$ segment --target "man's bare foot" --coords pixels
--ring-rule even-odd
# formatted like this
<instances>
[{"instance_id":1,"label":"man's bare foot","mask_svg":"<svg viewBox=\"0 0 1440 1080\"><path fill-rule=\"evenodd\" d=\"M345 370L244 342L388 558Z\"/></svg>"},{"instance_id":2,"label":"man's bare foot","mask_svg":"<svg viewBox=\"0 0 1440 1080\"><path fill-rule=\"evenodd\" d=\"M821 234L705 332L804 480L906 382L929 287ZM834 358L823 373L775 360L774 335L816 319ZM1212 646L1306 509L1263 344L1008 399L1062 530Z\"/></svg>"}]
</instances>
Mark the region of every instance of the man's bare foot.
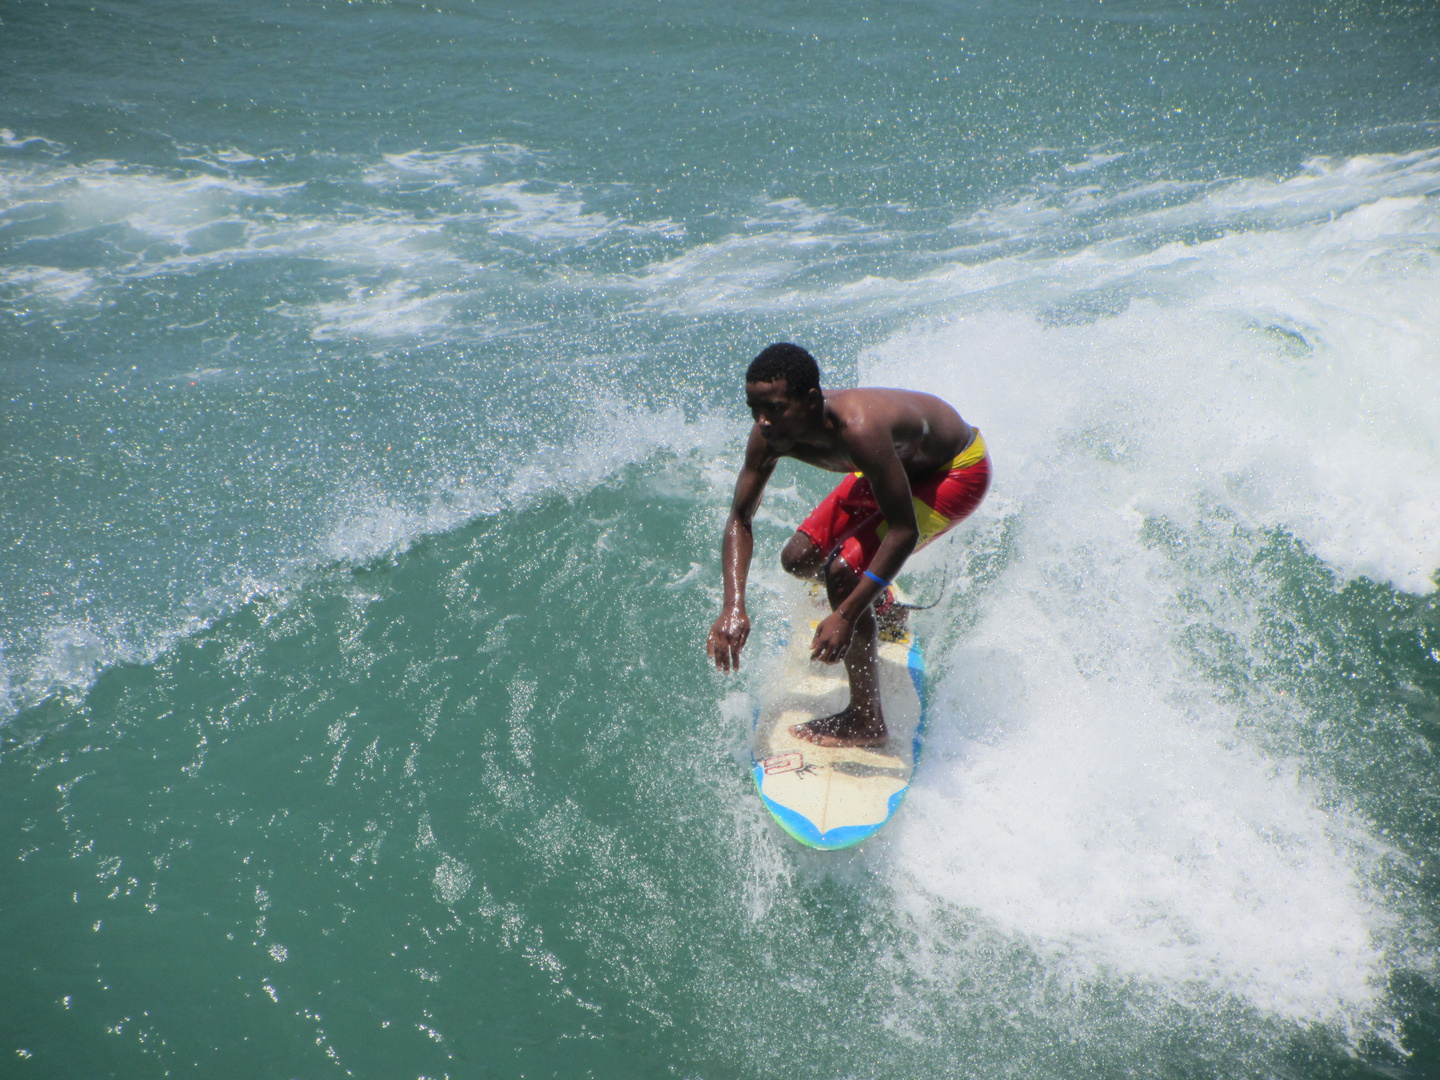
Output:
<instances>
[{"instance_id":1,"label":"man's bare foot","mask_svg":"<svg viewBox=\"0 0 1440 1080\"><path fill-rule=\"evenodd\" d=\"M882 716L874 716L854 710L848 706L845 710L833 715L791 726L789 732L798 739L827 747L879 747L887 741L888 736Z\"/></svg>"}]
</instances>

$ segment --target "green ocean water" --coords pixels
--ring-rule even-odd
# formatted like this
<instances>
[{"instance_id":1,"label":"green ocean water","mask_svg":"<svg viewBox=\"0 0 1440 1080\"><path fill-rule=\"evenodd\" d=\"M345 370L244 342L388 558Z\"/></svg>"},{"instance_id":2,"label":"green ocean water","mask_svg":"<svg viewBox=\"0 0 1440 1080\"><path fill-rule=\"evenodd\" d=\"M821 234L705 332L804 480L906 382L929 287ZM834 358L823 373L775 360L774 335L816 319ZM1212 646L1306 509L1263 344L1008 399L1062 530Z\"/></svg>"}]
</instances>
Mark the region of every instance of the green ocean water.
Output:
<instances>
[{"instance_id":1,"label":"green ocean water","mask_svg":"<svg viewBox=\"0 0 1440 1080\"><path fill-rule=\"evenodd\" d=\"M1429 3L898 3L894 4L36 3L0 3L0 1029L0 1077L1426 1077L1440 1075L1440 601L1440 9ZM930 740L907 805L878 838L846 854L802 850L769 821L748 777L750 716L788 626L778 548L828 485L814 470L782 465L762 507L749 606L757 628L739 677L714 673L702 645L719 603L718 542L747 425L739 379L750 356L775 339L810 347L830 384L900 385L940 393L986 433L997 475L981 512L908 570L929 667Z\"/></svg>"}]
</instances>

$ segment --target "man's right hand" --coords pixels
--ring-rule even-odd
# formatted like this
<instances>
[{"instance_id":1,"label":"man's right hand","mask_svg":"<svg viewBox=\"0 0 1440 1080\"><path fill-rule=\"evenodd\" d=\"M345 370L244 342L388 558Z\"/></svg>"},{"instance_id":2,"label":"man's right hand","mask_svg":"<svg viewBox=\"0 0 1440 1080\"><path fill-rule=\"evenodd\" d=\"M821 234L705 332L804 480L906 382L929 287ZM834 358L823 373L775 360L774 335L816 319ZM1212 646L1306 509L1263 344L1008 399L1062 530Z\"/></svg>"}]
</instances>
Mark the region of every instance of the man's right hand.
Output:
<instances>
[{"instance_id":1,"label":"man's right hand","mask_svg":"<svg viewBox=\"0 0 1440 1080\"><path fill-rule=\"evenodd\" d=\"M738 670L740 654L750 632L750 620L742 607L722 613L712 626L707 642L706 651L721 671Z\"/></svg>"}]
</instances>

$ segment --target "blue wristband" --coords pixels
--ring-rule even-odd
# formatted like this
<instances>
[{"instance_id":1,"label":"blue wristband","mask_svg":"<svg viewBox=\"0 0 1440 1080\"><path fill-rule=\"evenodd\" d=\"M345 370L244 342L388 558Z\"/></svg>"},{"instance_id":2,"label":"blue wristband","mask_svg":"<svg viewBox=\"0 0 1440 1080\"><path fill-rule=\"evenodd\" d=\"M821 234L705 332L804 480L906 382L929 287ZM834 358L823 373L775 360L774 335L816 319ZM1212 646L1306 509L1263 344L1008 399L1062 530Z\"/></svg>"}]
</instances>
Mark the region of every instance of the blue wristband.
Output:
<instances>
[{"instance_id":1,"label":"blue wristband","mask_svg":"<svg viewBox=\"0 0 1440 1080\"><path fill-rule=\"evenodd\" d=\"M880 577L867 569L863 571L864 575L877 583L884 588L890 588L892 583Z\"/></svg>"}]
</instances>

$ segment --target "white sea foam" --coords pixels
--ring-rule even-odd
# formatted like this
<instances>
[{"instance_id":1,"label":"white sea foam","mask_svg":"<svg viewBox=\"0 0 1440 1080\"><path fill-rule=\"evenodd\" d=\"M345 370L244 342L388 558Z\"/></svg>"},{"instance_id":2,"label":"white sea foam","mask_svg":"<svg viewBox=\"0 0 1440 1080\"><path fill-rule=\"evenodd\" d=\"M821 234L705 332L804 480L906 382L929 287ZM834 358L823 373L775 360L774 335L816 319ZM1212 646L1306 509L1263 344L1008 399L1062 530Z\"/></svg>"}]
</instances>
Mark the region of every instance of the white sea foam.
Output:
<instances>
[{"instance_id":1,"label":"white sea foam","mask_svg":"<svg viewBox=\"0 0 1440 1080\"><path fill-rule=\"evenodd\" d=\"M1100 168L1124 157L1124 153L1101 153L1097 152L1088 154L1084 160L1077 163L1064 165L1065 172L1074 173L1088 172Z\"/></svg>"},{"instance_id":2,"label":"white sea foam","mask_svg":"<svg viewBox=\"0 0 1440 1080\"><path fill-rule=\"evenodd\" d=\"M465 863L447 854L437 866L434 873L434 883L437 899L447 906L452 907L463 899L470 890L474 880L474 874Z\"/></svg>"},{"instance_id":3,"label":"white sea foam","mask_svg":"<svg viewBox=\"0 0 1440 1080\"><path fill-rule=\"evenodd\" d=\"M43 306L49 314L100 307L138 277L185 275L247 259L315 259L328 263L342 297L277 309L309 324L316 340L346 337L440 341L494 331L495 316L468 312L464 330L455 326L455 305L486 289L505 288L504 279L483 263L489 252L516 252L517 239L556 249L585 244L615 233L675 236L671 223L635 223L589 211L577 190L556 183L537 193L519 181L465 176L455 180L464 204L424 216L387 206L317 210L297 198L298 184L216 174L177 174L101 161L81 165L5 163L0 168L0 219L23 219L40 239L58 239L100 228L119 229L131 262L100 262L81 271L38 265L5 268L0 283L13 310ZM109 663L152 660L179 639L258 594L282 592L324 560L359 560L405 549L416 537L443 531L545 487L570 491L662 446L673 435L681 446L695 441L675 415L635 416L601 401L582 427L593 444L580 456L571 445L543 449L489 482L455 481L427 494L386 489L334 491L330 527L316 535L308 518L289 529L287 554L252 566L213 567L176 610L96 612L96 622L42 615L42 625L24 626L23 656L12 651L3 715L57 692L83 690ZM401 156L390 167L454 172L470 165L465 160ZM208 156L206 163L256 164L237 150ZM184 582L173 580L173 596L186 597Z\"/></svg>"},{"instance_id":4,"label":"white sea foam","mask_svg":"<svg viewBox=\"0 0 1440 1080\"><path fill-rule=\"evenodd\" d=\"M733 434L724 419L713 414L688 422L678 409L649 410L631 405L612 394L596 394L585 408L573 439L565 444L533 450L510 472L480 481L452 481L437 489L422 508L377 491L354 491L341 498L336 523L321 543L321 550L332 560L358 561L403 551L422 536L439 534L481 516L521 507L538 497L581 494L625 467L661 452L688 454L704 449L716 452Z\"/></svg>"},{"instance_id":5,"label":"white sea foam","mask_svg":"<svg viewBox=\"0 0 1440 1080\"><path fill-rule=\"evenodd\" d=\"M16 136L15 132L8 128L0 128L0 145L8 149L22 149L31 145L40 144L54 150L60 150L63 145L36 135L22 137Z\"/></svg>"},{"instance_id":6,"label":"white sea foam","mask_svg":"<svg viewBox=\"0 0 1440 1080\"><path fill-rule=\"evenodd\" d=\"M255 164L261 160L234 147L184 160L205 163L207 171L179 175L100 159L79 165L29 162L0 165L0 223L13 214L49 223L48 238L59 238L101 228L120 229L128 261L80 271L42 266L11 268L4 279L23 300L32 297L54 307L100 304L135 279L185 275L248 260L313 259L330 265L347 293L346 299L281 305L281 312L310 323L315 339L435 337L438 330L457 331L452 307L455 297L506 287L507 274L497 266L526 249L554 254L623 237L649 237L674 242L684 237L684 227L666 219L635 221L590 207L577 186L510 174L522 165L538 167L538 159L520 146L501 146L387 155L362 178L381 194L409 195L441 186L453 194L423 213L385 204L317 209L305 201L304 185L215 170Z\"/></svg>"},{"instance_id":7,"label":"white sea foam","mask_svg":"<svg viewBox=\"0 0 1440 1080\"><path fill-rule=\"evenodd\" d=\"M36 302L63 308L82 305L94 306L99 303L95 291L96 280L91 273L81 270L65 270L53 267L21 265L0 269L0 288L4 288L22 302Z\"/></svg>"},{"instance_id":8,"label":"white sea foam","mask_svg":"<svg viewBox=\"0 0 1440 1080\"><path fill-rule=\"evenodd\" d=\"M434 494L425 507L417 509L381 491L356 491L343 496L337 509L337 521L320 543L320 549L326 557L339 561L359 562L382 555L403 552L419 537L438 534L483 514L495 512L501 504L492 491L461 483Z\"/></svg>"},{"instance_id":9,"label":"white sea foam","mask_svg":"<svg viewBox=\"0 0 1440 1080\"><path fill-rule=\"evenodd\" d=\"M80 166L37 167L24 171L7 194L7 200L31 205L47 204L64 214L63 231L73 232L123 222L145 236L184 247L192 230L232 218L237 202L242 200L278 198L297 185L269 185L256 181L205 174L176 177L125 167L115 162L100 160Z\"/></svg>"},{"instance_id":10,"label":"white sea foam","mask_svg":"<svg viewBox=\"0 0 1440 1080\"><path fill-rule=\"evenodd\" d=\"M802 244L809 238L856 233L866 231L865 225L855 217L827 208L811 207L801 199L792 197L767 201L744 219L742 225L749 232L766 231L779 227L783 229L786 236L794 242Z\"/></svg>"},{"instance_id":11,"label":"white sea foam","mask_svg":"<svg viewBox=\"0 0 1440 1080\"><path fill-rule=\"evenodd\" d=\"M503 471L479 480L453 479L437 483L427 496L406 498L379 487L342 489L334 492L331 512L316 516L327 523L317 535L295 535L290 556L262 571L237 567L201 591L178 611L119 614L107 620L57 619L42 631L44 640L18 671L0 651L0 720L53 694L83 692L104 669L117 663L148 663L229 612L259 596L282 597L327 562L356 563L404 552L419 538L448 531L484 515L522 508L535 499L557 494L579 495L629 465L662 453L718 452L732 436L731 426L714 414L687 421L677 408L651 410L629 404L613 394L598 393L588 403L570 441L519 455Z\"/></svg>"},{"instance_id":12,"label":"white sea foam","mask_svg":"<svg viewBox=\"0 0 1440 1080\"><path fill-rule=\"evenodd\" d=\"M1021 467L1053 454L1064 437L1114 441L1149 463L1156 482L1134 493L1143 510L1189 519L1200 501L1227 506L1253 527L1283 525L1345 575L1365 574L1413 591L1428 591L1440 558L1440 438L1429 405L1440 393L1440 308L1432 303L1440 278L1424 248L1440 219L1431 201L1383 199L1330 222L1277 233L1244 233L1197 245L1173 245L1127 261L1084 253L1055 261L1047 276L1002 299L1028 301L1033 311L965 315L949 324L900 336L876 353L870 379L898 376L945 391L1002 433ZM985 375L998 370L1026 390L1008 400ZM1012 484L1032 475L1021 468L1012 473Z\"/></svg>"},{"instance_id":13,"label":"white sea foam","mask_svg":"<svg viewBox=\"0 0 1440 1080\"><path fill-rule=\"evenodd\" d=\"M877 278L842 276L842 284L828 285L806 280L804 275L819 263L840 253L868 249L881 250L894 239L892 234L830 209L811 207L800 199L766 201L742 222L740 231L717 240L696 245L673 257L648 266L632 282L645 306L670 314L697 316L737 311L783 312L793 318L815 314L833 317L847 313L859 297L872 308L889 304L908 290L887 279L876 291Z\"/></svg>"},{"instance_id":14,"label":"white sea foam","mask_svg":"<svg viewBox=\"0 0 1440 1080\"><path fill-rule=\"evenodd\" d=\"M117 664L151 664L179 641L204 629L211 621L254 596L276 591L278 584L252 582L249 586L207 590L203 612L168 613L156 616L115 615L102 619L81 620L61 617L42 627L42 641L37 650L11 672L4 669L0 654L0 721L53 695L84 693L102 671Z\"/></svg>"},{"instance_id":15,"label":"white sea foam","mask_svg":"<svg viewBox=\"0 0 1440 1080\"><path fill-rule=\"evenodd\" d=\"M632 223L621 217L587 208L585 196L576 185L544 179L544 157L516 144L489 144L444 151L413 151L384 155L381 163L366 170L365 181L378 187L409 192L446 188L458 198L448 207L453 219L464 218L482 226L493 235L518 237L542 246L567 247L589 244L616 233L648 233L674 240L684 236L684 227L667 219ZM523 166L528 176L506 176Z\"/></svg>"},{"instance_id":16,"label":"white sea foam","mask_svg":"<svg viewBox=\"0 0 1440 1080\"><path fill-rule=\"evenodd\" d=\"M1156 206L1187 191L1152 188L997 211L964 224L956 251L917 258L908 274L841 274L819 287L803 279L824 254L889 243L880 230L794 202L759 208L741 235L695 248L616 284L661 310L684 314L781 312L796 323L870 313L913 323L863 359L863 380L928 388L954 401L985 430L997 462L996 488L971 530L987 543L1008 517L1016 554L959 645L934 651L936 701L929 756L907 809L873 859L922 933L910 973L944 966L949 931L933 910L962 910L1034 947L1055 969L1138 980L1171 995L1229 994L1283 1019L1362 1022L1383 998L1388 927L1398 916L1370 894L1362 856L1378 848L1362 822L1325 808L1285 763L1268 760L1233 735L1249 704L1223 704L1183 659L1175 601L1192 574L1145 542L1141 526L1162 518L1194 531L1221 512L1243 528L1287 527L1334 567L1422 590L1437 564L1435 433L1425 405L1436 399L1435 155L1314 165L1302 178L1237 182L1187 192L1195 206ZM421 497L384 488L336 491L328 523L294 544L321 560L358 561L403 550L418 538L553 492L579 492L658 452L711 456L734 440L731 425L596 396L573 440L529 455L509 472L443 483ZM479 257L453 246L444 222L393 212L267 219L211 188L210 221L244 224L243 251L303 252L343 267L346 295L300 313L321 334L442 336ZM489 187L493 202L446 210L536 235L536 243L581 244L608 225L558 187L543 204L493 175L454 182L464 200ZM82 686L117 655L144 656L182 632L174 626L106 637L57 641L9 694L16 705L67 679ZM228 586L204 608L214 613L290 579L278 573L267 582ZM354 267L394 271L380 286L366 286ZM1215 237L1198 244L1176 238L1199 221ZM754 911L775 881L759 879L746 892ZM1103 221L1101 243L1082 240L1081 222ZM461 879L436 877L441 896Z\"/></svg>"},{"instance_id":17,"label":"white sea foam","mask_svg":"<svg viewBox=\"0 0 1440 1080\"><path fill-rule=\"evenodd\" d=\"M1381 199L1434 194L1440 187L1440 150L1432 149L1400 155L1361 156L1338 162L1323 158L1310 159L1296 175L1280 178L1238 178L1211 182L1149 182L1103 194L1094 186L1031 193L1011 203L986 207L955 222L955 230L990 240L1023 241L1071 248L1079 236L1092 243L1096 236L1132 244L1161 242L1170 237L1189 239L1197 233L1257 229L1281 229L1329 219Z\"/></svg>"},{"instance_id":18,"label":"white sea foam","mask_svg":"<svg viewBox=\"0 0 1440 1080\"><path fill-rule=\"evenodd\" d=\"M1440 191L1440 149L1405 154L1309 161L1297 175L1283 178L1147 182L1108 193L1093 185L1030 193L1010 203L981 208L954 222L955 247L928 250L917 244L887 273L836 274L814 280L817 253L854 255L869 249L891 252L893 237L887 230L794 199L765 205L736 232L647 267L636 281L646 305L670 314L699 315L762 311L816 319L934 315L947 317L1008 307L1033 309L1051 298L1072 301L1075 290L1090 289L1077 310L1060 317L1089 318L1140 294L1188 302L1192 276L1219 271L1249 290L1263 290L1265 278L1229 261L1233 252L1251 253L1242 235L1259 233L1257 253L1289 265L1309 266L1298 246L1310 242L1309 228L1339 222L1337 231L1317 236L1321 249L1337 247L1338 235L1408 205L1418 216L1398 229L1377 225L1394 251L1384 256L1424 260L1433 248L1435 224L1428 197ZM1215 236L1235 246L1215 248L1196 241ZM1096 290L1114 289L1107 302ZM1349 265L1332 268L1334 273L1350 273ZM1366 262L1379 253L1359 253Z\"/></svg>"},{"instance_id":19,"label":"white sea foam","mask_svg":"<svg viewBox=\"0 0 1440 1080\"><path fill-rule=\"evenodd\" d=\"M0 644L0 718L8 716L17 711L20 706L13 689L9 665L6 660L4 646Z\"/></svg>"},{"instance_id":20,"label":"white sea foam","mask_svg":"<svg viewBox=\"0 0 1440 1080\"><path fill-rule=\"evenodd\" d=\"M229 147L213 151L212 157L215 161L227 166L247 165L259 163L262 159L247 152L234 147Z\"/></svg>"},{"instance_id":21,"label":"white sea foam","mask_svg":"<svg viewBox=\"0 0 1440 1080\"><path fill-rule=\"evenodd\" d=\"M928 320L892 337L861 360L862 381L931 390L954 402L985 431L997 468L993 500L972 527L979 545L1009 516L1015 558L986 596L977 627L938 661L933 756L895 837L894 873L903 901L922 922L937 901L971 911L1068 967L1142 978L1176 993L1232 993L1284 1019L1360 1024L1383 1002L1391 927L1402 916L1377 900L1363 867L1385 848L1342 809L1329 810L1286 762L1268 759L1235 735L1243 725L1265 723L1265 701L1229 703L1186 661L1184 596L1222 572L1221 559L1174 560L1147 538L1146 523L1164 522L1200 538L1214 521L1239 537L1285 528L1343 576L1362 574L1423 593L1440 563L1440 437L1432 404L1440 399L1439 206L1415 190L1438 187L1434 155L1313 168L1295 181L1233 185L1201 202L1219 197L1235 220L1270 222L1203 242L1136 250L1102 244L1011 265L954 266L928 281L953 288L955 316ZM1246 610L1218 607L1205 617L1244 640ZM1311 205L1298 211L1277 195L1288 190Z\"/></svg>"},{"instance_id":22,"label":"white sea foam","mask_svg":"<svg viewBox=\"0 0 1440 1080\"><path fill-rule=\"evenodd\" d=\"M1376 905L1356 865L1363 836L1343 814L1325 812L1291 766L1265 759L1233 734L1244 710L1221 706L1179 657L1172 593L1185 585L1160 557L1137 542L1133 525L1107 491L1077 482L1078 469L1034 497L1024 512L1023 560L1006 575L975 631L938 663L928 765L896 834L895 874L904 906L924 925L936 901L976 913L992 926L1031 942L1048 961L1081 977L1137 978L1181 998L1230 993L1284 1019L1353 1023L1371 1013L1384 991L1383 934L1392 917Z\"/></svg>"},{"instance_id":23,"label":"white sea foam","mask_svg":"<svg viewBox=\"0 0 1440 1080\"><path fill-rule=\"evenodd\" d=\"M541 163L540 156L528 148L517 144L494 143L466 146L444 151L416 150L384 154L380 162L367 168L364 174L365 182L381 187L395 187L407 190L427 190L435 186L457 187L490 181L502 170Z\"/></svg>"},{"instance_id":24,"label":"white sea foam","mask_svg":"<svg viewBox=\"0 0 1440 1080\"><path fill-rule=\"evenodd\" d=\"M447 293L425 295L419 285L411 282L393 281L377 287L356 283L348 285L346 300L313 304L307 312L314 324L311 334L315 340L330 340L341 337L392 338L433 336L450 324L455 298Z\"/></svg>"},{"instance_id":25,"label":"white sea foam","mask_svg":"<svg viewBox=\"0 0 1440 1080\"><path fill-rule=\"evenodd\" d=\"M651 234L674 240L684 236L684 227L665 219L634 223L619 217L587 209L582 198L568 185L555 191L534 190L530 181L511 181L475 190L475 197L485 208L485 223L492 234L503 236L517 236L542 245L565 247L590 244L616 233L634 233Z\"/></svg>"}]
</instances>

